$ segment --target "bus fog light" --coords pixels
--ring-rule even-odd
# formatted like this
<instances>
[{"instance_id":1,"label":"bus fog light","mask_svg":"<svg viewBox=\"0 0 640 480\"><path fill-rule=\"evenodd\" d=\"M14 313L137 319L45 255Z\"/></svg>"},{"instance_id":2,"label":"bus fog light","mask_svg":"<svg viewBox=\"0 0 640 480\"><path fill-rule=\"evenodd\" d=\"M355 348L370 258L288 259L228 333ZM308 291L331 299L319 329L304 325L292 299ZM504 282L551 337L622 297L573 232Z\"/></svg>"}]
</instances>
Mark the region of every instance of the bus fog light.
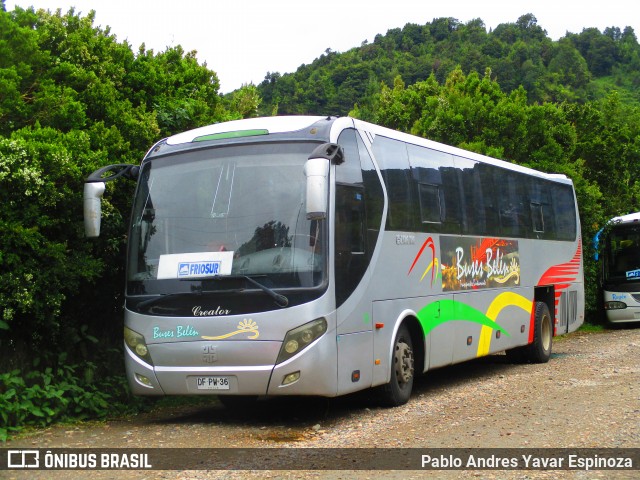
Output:
<instances>
[{"instance_id":1,"label":"bus fog light","mask_svg":"<svg viewBox=\"0 0 640 480\"><path fill-rule=\"evenodd\" d=\"M145 376L137 373L135 375L137 381L141 384L145 386L152 387L152 384L148 377Z\"/></svg>"},{"instance_id":2,"label":"bus fog light","mask_svg":"<svg viewBox=\"0 0 640 480\"><path fill-rule=\"evenodd\" d=\"M298 327L287 332L281 349L277 359L276 364L284 362L306 348L312 343L324 334L327 330L327 321L323 318L319 318Z\"/></svg>"},{"instance_id":3,"label":"bus fog light","mask_svg":"<svg viewBox=\"0 0 640 480\"><path fill-rule=\"evenodd\" d=\"M285 376L282 382L282 386L286 385L291 384L299 380L300 376L300 372L298 370L297 372L291 373Z\"/></svg>"}]
</instances>

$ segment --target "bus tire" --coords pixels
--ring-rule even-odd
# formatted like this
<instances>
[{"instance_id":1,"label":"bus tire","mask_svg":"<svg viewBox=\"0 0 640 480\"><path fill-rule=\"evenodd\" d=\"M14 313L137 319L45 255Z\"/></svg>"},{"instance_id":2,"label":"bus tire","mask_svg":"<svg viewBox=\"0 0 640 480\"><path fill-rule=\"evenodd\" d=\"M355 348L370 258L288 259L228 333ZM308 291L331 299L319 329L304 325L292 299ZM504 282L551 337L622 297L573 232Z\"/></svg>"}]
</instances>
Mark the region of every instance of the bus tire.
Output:
<instances>
[{"instance_id":1,"label":"bus tire","mask_svg":"<svg viewBox=\"0 0 640 480\"><path fill-rule=\"evenodd\" d=\"M415 374L415 362L411 337L408 328L404 324L400 326L395 338L391 363L390 382L381 388L381 401L384 406L393 407L402 405L408 402L411 395Z\"/></svg>"},{"instance_id":2,"label":"bus tire","mask_svg":"<svg viewBox=\"0 0 640 480\"><path fill-rule=\"evenodd\" d=\"M552 350L553 330L552 319L546 302L536 302L534 316L534 335L533 342L525 346L509 350L506 353L509 360L515 363L547 363L550 359Z\"/></svg>"}]
</instances>

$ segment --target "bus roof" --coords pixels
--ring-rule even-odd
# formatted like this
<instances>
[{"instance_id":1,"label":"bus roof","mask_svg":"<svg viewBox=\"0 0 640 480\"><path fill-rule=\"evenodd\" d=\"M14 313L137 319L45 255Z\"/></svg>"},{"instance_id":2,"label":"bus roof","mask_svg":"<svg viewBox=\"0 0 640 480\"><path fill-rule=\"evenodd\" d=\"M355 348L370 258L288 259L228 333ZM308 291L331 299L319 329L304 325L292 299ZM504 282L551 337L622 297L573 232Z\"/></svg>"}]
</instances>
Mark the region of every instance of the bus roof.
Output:
<instances>
[{"instance_id":1,"label":"bus roof","mask_svg":"<svg viewBox=\"0 0 640 480\"><path fill-rule=\"evenodd\" d=\"M609 223L616 223L614 224L625 223L629 223L640 222L640 212L636 212L616 217L612 218Z\"/></svg>"},{"instance_id":2,"label":"bus roof","mask_svg":"<svg viewBox=\"0 0 640 480\"><path fill-rule=\"evenodd\" d=\"M236 136L242 136L243 132L247 132L248 137L251 133L260 134L281 133L298 131L310 126L326 117L318 116L281 116L277 117L265 117L237 120L210 125L198 128L174 135L168 138L166 142L169 145L176 145L193 142L204 138L227 134L229 137Z\"/></svg>"},{"instance_id":3,"label":"bus roof","mask_svg":"<svg viewBox=\"0 0 640 480\"><path fill-rule=\"evenodd\" d=\"M497 159L419 137L348 117L304 116L292 116L279 116L234 120L201 127L174 135L166 139L166 145L175 146L205 140L211 140L293 132L297 132L309 127L324 119L333 125L332 132L336 141L341 129L355 126L374 135L379 135L422 146L454 155L462 156L477 161L562 183L572 183L568 177L562 174L550 174L537 170L506 161Z\"/></svg>"}]
</instances>

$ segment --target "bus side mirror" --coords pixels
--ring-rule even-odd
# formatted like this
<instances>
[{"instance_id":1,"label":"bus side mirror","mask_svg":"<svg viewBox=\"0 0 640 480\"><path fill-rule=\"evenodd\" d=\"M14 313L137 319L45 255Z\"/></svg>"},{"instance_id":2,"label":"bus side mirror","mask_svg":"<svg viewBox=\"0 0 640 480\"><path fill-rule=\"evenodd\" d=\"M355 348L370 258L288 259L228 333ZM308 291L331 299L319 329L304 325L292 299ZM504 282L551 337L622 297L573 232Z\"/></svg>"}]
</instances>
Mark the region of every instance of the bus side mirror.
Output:
<instances>
[{"instance_id":1,"label":"bus side mirror","mask_svg":"<svg viewBox=\"0 0 640 480\"><path fill-rule=\"evenodd\" d=\"M342 147L333 143L325 143L314 149L305 164L304 171L306 178L306 209L307 219L312 220L326 219L328 207L327 203L329 184L328 179L329 171L329 167L331 163L338 165L344 163L344 153Z\"/></svg>"},{"instance_id":2,"label":"bus side mirror","mask_svg":"<svg viewBox=\"0 0 640 480\"><path fill-rule=\"evenodd\" d=\"M92 238L99 237L100 233L101 213L101 198L105 190L105 182L88 182L84 184L84 219L85 233L87 237Z\"/></svg>"},{"instance_id":3,"label":"bus side mirror","mask_svg":"<svg viewBox=\"0 0 640 480\"><path fill-rule=\"evenodd\" d=\"M305 164L304 171L306 178L306 211L307 219L312 220L317 220L326 218L327 212L328 184L329 162L323 158L309 158Z\"/></svg>"},{"instance_id":4,"label":"bus side mirror","mask_svg":"<svg viewBox=\"0 0 640 480\"><path fill-rule=\"evenodd\" d=\"M105 189L105 182L114 180L122 177L137 181L141 167L130 164L115 164L100 168L89 175L85 181L84 188L84 217L85 235L90 238L99 237L100 233L101 213L101 199Z\"/></svg>"}]
</instances>

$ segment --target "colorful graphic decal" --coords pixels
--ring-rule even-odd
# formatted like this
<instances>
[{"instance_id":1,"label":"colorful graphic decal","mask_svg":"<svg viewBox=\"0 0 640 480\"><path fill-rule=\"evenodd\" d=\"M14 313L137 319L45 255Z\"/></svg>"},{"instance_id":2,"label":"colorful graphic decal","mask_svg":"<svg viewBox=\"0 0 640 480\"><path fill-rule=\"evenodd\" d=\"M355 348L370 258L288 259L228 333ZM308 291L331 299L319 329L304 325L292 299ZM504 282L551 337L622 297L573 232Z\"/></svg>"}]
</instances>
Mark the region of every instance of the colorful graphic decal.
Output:
<instances>
[{"instance_id":1,"label":"colorful graphic decal","mask_svg":"<svg viewBox=\"0 0 640 480\"><path fill-rule=\"evenodd\" d=\"M476 356L484 356L490 352L491 330L497 330L509 337L510 333L495 321L505 307L512 306L518 307L530 314L534 303L525 297L512 292L503 292L495 297L485 313L463 303L448 299L440 300L429 304L420 310L417 315L426 337L434 328L444 323L452 321L467 321L481 324L482 328Z\"/></svg>"},{"instance_id":2,"label":"colorful graphic decal","mask_svg":"<svg viewBox=\"0 0 640 480\"><path fill-rule=\"evenodd\" d=\"M518 241L493 238L468 238L442 236L440 245L443 273L443 291L454 291L513 286L520 286L520 270Z\"/></svg>"},{"instance_id":3,"label":"colorful graphic decal","mask_svg":"<svg viewBox=\"0 0 640 480\"><path fill-rule=\"evenodd\" d=\"M490 305L486 314L488 318L495 320L501 311L508 306L514 306L523 310L532 316L533 312L533 302L525 297L512 292L503 292L494 299ZM492 328L484 324L481 331L477 353L477 356L483 356L489 354L492 336L491 332Z\"/></svg>"},{"instance_id":4,"label":"colorful graphic decal","mask_svg":"<svg viewBox=\"0 0 640 480\"><path fill-rule=\"evenodd\" d=\"M567 290L571 283L577 280L580 270L582 255L582 243L580 238L578 243L578 247L573 257L569 262L554 266L548 269L542 276L536 285L554 285L555 289L555 297L554 302L556 323L558 320L558 306L562 293ZM534 319L532 317L529 338L529 342L533 342L533 323ZM554 336L556 334L554 326Z\"/></svg>"},{"instance_id":5,"label":"colorful graphic decal","mask_svg":"<svg viewBox=\"0 0 640 480\"><path fill-rule=\"evenodd\" d=\"M441 259L451 259L450 264L442 263L442 273L443 291L460 291L503 286L520 286L520 274L519 251L517 241L494 238L467 238L442 236L441 241ZM511 336L497 321L499 315L507 307L516 307L528 313L530 318L529 343L533 342L534 326L534 301L508 290L497 295L492 301L485 313L463 303L450 299L443 299L430 303L416 313L426 337L436 326L453 321L466 321L482 325L476 356L489 355L493 329L506 335ZM575 254L569 262L551 267L542 276L536 285L554 285L556 317L561 294L578 278L581 264L582 245L580 240ZM421 281L431 269L432 273L432 285L437 275L432 272L439 267L433 240L430 236L424 243L415 258L408 272L410 274L427 247L431 250L432 260L420 279Z\"/></svg>"},{"instance_id":6,"label":"colorful graphic decal","mask_svg":"<svg viewBox=\"0 0 640 480\"><path fill-rule=\"evenodd\" d=\"M244 319L237 324L237 330L223 335L217 336L203 336L200 338L207 340L219 340L228 338L239 334L248 333L253 333L254 335L246 337L248 339L257 339L259 336L259 326L253 320L249 319Z\"/></svg>"},{"instance_id":7,"label":"colorful graphic decal","mask_svg":"<svg viewBox=\"0 0 640 480\"><path fill-rule=\"evenodd\" d=\"M431 254L431 260L427 267L420 278L420 283L429 271L431 271L431 286L433 286L434 282L437 278L441 278L441 274L439 266L439 261L435 254L435 246L432 237L428 237L425 241L421 247L412 264L409 270L407 275L410 275L426 248L429 247Z\"/></svg>"}]
</instances>

